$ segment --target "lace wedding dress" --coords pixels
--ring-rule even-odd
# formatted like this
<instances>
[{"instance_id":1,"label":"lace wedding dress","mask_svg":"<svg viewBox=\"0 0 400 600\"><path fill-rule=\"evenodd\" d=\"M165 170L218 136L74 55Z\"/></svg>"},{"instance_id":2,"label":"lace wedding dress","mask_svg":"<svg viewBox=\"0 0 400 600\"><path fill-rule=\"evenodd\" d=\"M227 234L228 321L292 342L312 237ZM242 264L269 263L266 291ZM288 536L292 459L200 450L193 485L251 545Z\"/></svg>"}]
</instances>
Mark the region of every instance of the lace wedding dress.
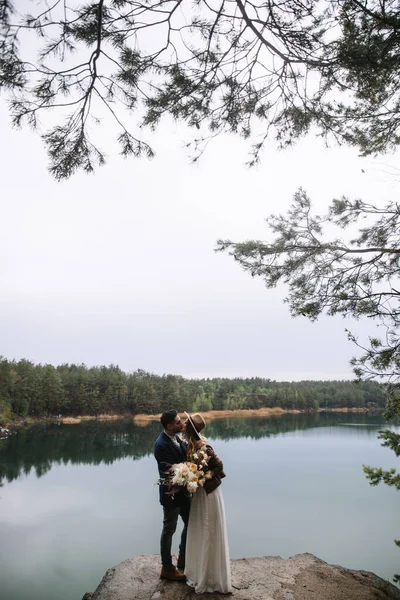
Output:
<instances>
[{"instance_id":1,"label":"lace wedding dress","mask_svg":"<svg viewBox=\"0 0 400 600\"><path fill-rule=\"evenodd\" d=\"M186 550L186 562L185 573L188 585L194 588L196 593L214 592L227 593L232 592L229 553L224 503L221 485L208 495L203 488L198 488L192 499L187 535Z\"/></svg>"}]
</instances>

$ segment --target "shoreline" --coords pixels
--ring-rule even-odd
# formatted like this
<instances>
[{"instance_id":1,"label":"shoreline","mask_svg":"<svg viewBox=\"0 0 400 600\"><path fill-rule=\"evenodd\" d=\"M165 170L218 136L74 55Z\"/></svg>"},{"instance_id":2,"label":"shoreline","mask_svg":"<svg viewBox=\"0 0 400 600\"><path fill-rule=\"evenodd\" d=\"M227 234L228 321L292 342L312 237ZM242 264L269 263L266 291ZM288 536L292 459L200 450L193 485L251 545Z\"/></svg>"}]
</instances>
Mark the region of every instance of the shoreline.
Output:
<instances>
[{"instance_id":1,"label":"shoreline","mask_svg":"<svg viewBox=\"0 0 400 600\"><path fill-rule=\"evenodd\" d=\"M331 409L327 409L321 408L313 410L283 409L280 407L274 407L270 408L250 409L223 410L207 411L200 411L202 416L206 421L220 418L243 417L263 417L287 414L308 414L324 412L350 413L382 412L386 409L378 407L370 408L358 407L343 407ZM134 422L143 423L147 423L153 421L158 421L162 413L154 415L144 414L137 414L132 417ZM179 412L180 417L184 416L184 412Z\"/></svg>"},{"instance_id":2,"label":"shoreline","mask_svg":"<svg viewBox=\"0 0 400 600\"><path fill-rule=\"evenodd\" d=\"M296 414L302 412L294 409L292 410L285 410L280 407L275 407L273 408L249 409L226 410L204 411L200 411L203 418L207 421L219 418L244 417L244 416L251 417L277 415L289 413ZM133 416L134 422L145 423L153 421L160 421L161 413L153 415L145 414L138 414ZM178 411L181 418L185 418L185 412Z\"/></svg>"},{"instance_id":3,"label":"shoreline","mask_svg":"<svg viewBox=\"0 0 400 600\"><path fill-rule=\"evenodd\" d=\"M127 419L131 419L137 426L145 426L151 422L160 420L161 413L157 414L144 414L140 413L135 415L129 414L114 414L82 415L62 417L33 417L31 416L10 421L6 427L11 433L19 428L32 426L47 423L78 424L84 421L110 421ZM277 416L287 414L308 414L324 412L345 413L355 413L382 412L386 409L379 407L356 407L352 408L346 407L341 407L329 409L321 408L314 410L283 409L280 407L273 407L271 408L249 409L225 410L205 411L201 413L206 421L223 418L256 417L266 417ZM184 417L184 412L179 411L179 416Z\"/></svg>"}]
</instances>

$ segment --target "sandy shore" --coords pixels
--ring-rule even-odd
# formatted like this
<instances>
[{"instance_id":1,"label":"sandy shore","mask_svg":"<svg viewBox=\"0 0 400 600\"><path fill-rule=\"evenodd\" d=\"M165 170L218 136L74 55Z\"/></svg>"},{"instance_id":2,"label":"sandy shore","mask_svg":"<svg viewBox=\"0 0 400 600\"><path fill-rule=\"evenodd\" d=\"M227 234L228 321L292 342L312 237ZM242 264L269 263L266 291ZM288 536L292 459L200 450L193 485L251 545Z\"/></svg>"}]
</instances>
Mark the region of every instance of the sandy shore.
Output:
<instances>
[{"instance_id":1,"label":"sandy shore","mask_svg":"<svg viewBox=\"0 0 400 600\"><path fill-rule=\"evenodd\" d=\"M368 412L368 410L384 410L377 408L370 409L362 408L349 408L347 407L331 409L326 409L320 408L314 411L303 411L295 409L285 410L280 407L275 407L271 408L263 408L256 410L249 409L227 410L219 410L204 412L200 411L205 420L210 420L218 418L245 417L259 417L286 414L299 414L309 412L320 412L359 413ZM133 420L139 424L144 424L153 421L159 421L161 413L156 415L142 414L133 415ZM181 418L185 418L185 413L179 413Z\"/></svg>"},{"instance_id":2,"label":"sandy shore","mask_svg":"<svg viewBox=\"0 0 400 600\"><path fill-rule=\"evenodd\" d=\"M82 421L95 420L107 421L123 419L126 418L126 415L118 415L114 414L114 415L101 414L97 416L84 416L70 417L66 417L59 419L65 424L74 424L82 422Z\"/></svg>"},{"instance_id":3,"label":"sandy shore","mask_svg":"<svg viewBox=\"0 0 400 600\"><path fill-rule=\"evenodd\" d=\"M95 420L104 421L112 421L122 419L132 419L139 426L145 426L150 422L160 420L161 413L159 414L142 414L132 415L126 414L122 415L116 414L101 414L96 416L86 415L79 415L75 417L29 417L10 423L9 428L14 429L24 426L30 426L48 422L61 422L65 424L77 424L83 421ZM272 408L263 408L256 410L249 409L227 410L218 410L206 412L201 412L204 418L209 421L213 419L224 418L247 417L266 417L275 415L290 414L300 414L308 411L293 410L285 410L280 407L274 407ZM344 408L324 409L320 409L310 412L361 413L371 411L383 411L383 408L354 408L342 407ZM180 413L181 418L185 418L185 413Z\"/></svg>"},{"instance_id":4,"label":"sandy shore","mask_svg":"<svg viewBox=\"0 0 400 600\"><path fill-rule=\"evenodd\" d=\"M247 409L229 410L218 410L205 412L201 411L201 414L205 420L210 420L218 418L243 417L255 417L284 414L285 413L299 413L302 411L294 410L286 411L279 407L275 407L273 408L263 408L256 410ZM138 414L133 417L135 422L143 423L153 421L159 421L161 414L154 415L142 414ZM183 413L179 413L181 418L185 418L185 414Z\"/></svg>"}]
</instances>

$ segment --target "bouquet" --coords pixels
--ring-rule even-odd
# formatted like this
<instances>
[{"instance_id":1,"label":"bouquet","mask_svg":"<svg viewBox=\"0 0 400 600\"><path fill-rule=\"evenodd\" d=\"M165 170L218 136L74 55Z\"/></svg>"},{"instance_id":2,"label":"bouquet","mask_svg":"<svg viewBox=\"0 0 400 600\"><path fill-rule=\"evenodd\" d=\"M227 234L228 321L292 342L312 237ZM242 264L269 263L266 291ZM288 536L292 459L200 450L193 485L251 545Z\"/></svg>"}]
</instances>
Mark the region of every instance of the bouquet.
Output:
<instances>
[{"instance_id":1,"label":"bouquet","mask_svg":"<svg viewBox=\"0 0 400 600\"><path fill-rule=\"evenodd\" d=\"M170 489L167 493L172 495L184 487L186 488L189 493L195 493L200 485L202 488L206 480L212 478L213 474L208 468L208 462L210 458L206 451L206 447L204 446L190 456L191 461L171 465L166 472L167 477L159 480L159 485L169 485Z\"/></svg>"}]
</instances>

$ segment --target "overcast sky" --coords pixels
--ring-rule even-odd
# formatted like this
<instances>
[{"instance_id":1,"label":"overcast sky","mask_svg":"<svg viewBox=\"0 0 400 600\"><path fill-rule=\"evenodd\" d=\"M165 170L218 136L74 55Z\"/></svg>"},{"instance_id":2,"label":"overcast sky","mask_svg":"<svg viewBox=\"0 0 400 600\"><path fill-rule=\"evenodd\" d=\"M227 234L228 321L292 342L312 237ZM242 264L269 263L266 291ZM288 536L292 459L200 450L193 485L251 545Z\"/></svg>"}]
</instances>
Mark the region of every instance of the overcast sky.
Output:
<instances>
[{"instance_id":1,"label":"overcast sky","mask_svg":"<svg viewBox=\"0 0 400 600\"><path fill-rule=\"evenodd\" d=\"M304 319L292 319L284 302L285 289L267 290L260 279L252 279L226 254L214 254L216 239L262 239L266 231L264 220L271 212L285 212L298 186L305 187L319 211L323 212L332 198L344 194L379 203L397 195L397 179L386 173L396 161L395 155L385 159L358 159L356 151L346 148L325 149L323 141L309 137L290 150L278 151L273 141L266 147L261 166L250 170L245 166L249 145L233 136L217 138L197 165L191 165L183 145L192 133L166 120L153 139L158 156L151 161L120 158L114 151L110 136L116 131L102 129L103 148L111 154L107 165L90 177L80 172L67 182L58 183L47 173L47 157L39 136L27 130L12 130L4 101L0 106L1 156L1 236L0 353L9 358L24 358L43 363L116 364L128 372L140 368L160 374L171 373L192 377L261 376L279 380L351 378L348 361L356 350L347 340L344 330L347 326L363 335L376 333L371 322L358 323L325 317L313 324Z\"/></svg>"}]
</instances>

